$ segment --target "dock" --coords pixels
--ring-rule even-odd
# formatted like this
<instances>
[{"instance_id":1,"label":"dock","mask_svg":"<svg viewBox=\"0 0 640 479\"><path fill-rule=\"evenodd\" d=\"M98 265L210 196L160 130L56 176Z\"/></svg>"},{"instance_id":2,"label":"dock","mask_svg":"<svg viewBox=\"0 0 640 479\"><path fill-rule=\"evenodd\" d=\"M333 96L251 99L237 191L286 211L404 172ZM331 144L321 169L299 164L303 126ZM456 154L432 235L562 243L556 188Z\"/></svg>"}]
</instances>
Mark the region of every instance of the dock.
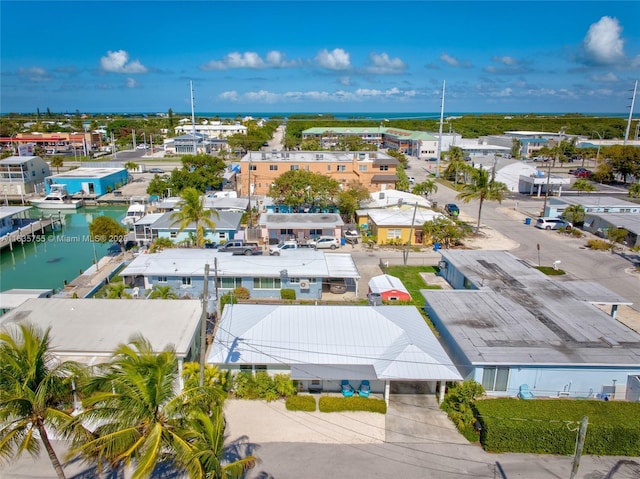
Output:
<instances>
[{"instance_id":1,"label":"dock","mask_svg":"<svg viewBox=\"0 0 640 479\"><path fill-rule=\"evenodd\" d=\"M28 223L15 230L0 237L0 250L8 247L12 251L15 243L22 243L31 241L34 237L44 235L49 231L53 230L54 226L62 224L62 218L58 215L52 215L49 217L45 217Z\"/></svg>"}]
</instances>

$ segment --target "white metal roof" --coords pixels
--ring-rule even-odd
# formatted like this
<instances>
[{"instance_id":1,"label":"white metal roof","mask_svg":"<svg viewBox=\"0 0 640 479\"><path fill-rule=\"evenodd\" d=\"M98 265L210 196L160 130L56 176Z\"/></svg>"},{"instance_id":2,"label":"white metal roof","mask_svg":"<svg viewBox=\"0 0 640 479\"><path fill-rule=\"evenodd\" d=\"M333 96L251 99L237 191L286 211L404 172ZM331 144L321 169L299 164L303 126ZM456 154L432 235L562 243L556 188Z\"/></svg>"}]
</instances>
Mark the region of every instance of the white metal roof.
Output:
<instances>
[{"instance_id":1,"label":"white metal roof","mask_svg":"<svg viewBox=\"0 0 640 479\"><path fill-rule=\"evenodd\" d=\"M286 269L290 277L320 277L361 278L350 254L334 253L326 253L308 248L302 248L297 250L289 250L278 256L255 256L233 255L227 252L221 252L211 249L167 249L156 253L139 255L121 272L121 276L134 276L138 275L149 276L180 276L203 277L205 264L209 263L213 276L213 267L216 257L218 262L218 275L222 277L279 277L281 270Z\"/></svg>"},{"instance_id":2,"label":"white metal roof","mask_svg":"<svg viewBox=\"0 0 640 479\"><path fill-rule=\"evenodd\" d=\"M356 372L361 375L367 371L366 367L372 367L370 379L417 380L460 380L461 376L417 309L412 306L376 306L239 305L225 306L216 338L209 351L208 362L221 365L259 364L292 366L292 374L299 374L300 378L323 374L325 379L350 379L340 367L360 366Z\"/></svg>"},{"instance_id":3,"label":"white metal roof","mask_svg":"<svg viewBox=\"0 0 640 479\"><path fill-rule=\"evenodd\" d=\"M429 208L432 206L432 202L421 196L406 192L397 190L385 190L371 193L370 199L362 203L363 207L372 208L382 208L390 206L407 205L413 205L418 204L419 207Z\"/></svg>"},{"instance_id":4,"label":"white metal roof","mask_svg":"<svg viewBox=\"0 0 640 479\"><path fill-rule=\"evenodd\" d=\"M381 293L391 290L395 290L404 292L410 294L400 279L396 277L387 274L383 274L371 278L368 284L369 288L372 292Z\"/></svg>"},{"instance_id":5,"label":"white metal roof","mask_svg":"<svg viewBox=\"0 0 640 479\"><path fill-rule=\"evenodd\" d=\"M378 209L358 210L358 216L367 215L373 223L379 226L411 226L412 222L414 226L421 226L427 221L431 221L435 218L444 216L443 214L429 209L417 208L414 220L414 208L401 209L397 208L388 208L384 209Z\"/></svg>"},{"instance_id":6,"label":"white metal roof","mask_svg":"<svg viewBox=\"0 0 640 479\"><path fill-rule=\"evenodd\" d=\"M259 224L271 229L284 228L311 228L315 229L330 228L334 228L345 224L339 214L331 213L262 213L259 218Z\"/></svg>"},{"instance_id":7,"label":"white metal roof","mask_svg":"<svg viewBox=\"0 0 640 479\"><path fill-rule=\"evenodd\" d=\"M155 351L162 351L168 346L173 345L179 358L187 355L192 344L194 335L199 334L199 325L201 314L201 301L195 300L89 299L49 298L45 299L30 299L0 318L0 326L7 327L16 324L29 322L43 329L51 328L51 344L54 354L75 357L108 357L121 343L126 343L137 333L149 340Z\"/></svg>"},{"instance_id":8,"label":"white metal roof","mask_svg":"<svg viewBox=\"0 0 640 479\"><path fill-rule=\"evenodd\" d=\"M32 208L29 206L0 206L0 220L5 219L3 218L11 217L20 213L22 213Z\"/></svg>"}]
</instances>

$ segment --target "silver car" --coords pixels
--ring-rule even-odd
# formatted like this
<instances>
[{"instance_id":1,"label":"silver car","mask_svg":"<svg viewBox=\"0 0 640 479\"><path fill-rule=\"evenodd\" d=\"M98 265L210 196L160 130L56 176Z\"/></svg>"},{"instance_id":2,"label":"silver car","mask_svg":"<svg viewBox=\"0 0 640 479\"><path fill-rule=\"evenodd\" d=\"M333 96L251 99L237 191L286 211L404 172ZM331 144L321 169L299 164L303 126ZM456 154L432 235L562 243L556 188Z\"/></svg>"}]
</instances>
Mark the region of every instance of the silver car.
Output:
<instances>
[{"instance_id":1,"label":"silver car","mask_svg":"<svg viewBox=\"0 0 640 479\"><path fill-rule=\"evenodd\" d=\"M338 238L327 236L322 236L313 240L309 240L308 245L316 249L333 249L331 250L337 249L340 245L340 241Z\"/></svg>"}]
</instances>

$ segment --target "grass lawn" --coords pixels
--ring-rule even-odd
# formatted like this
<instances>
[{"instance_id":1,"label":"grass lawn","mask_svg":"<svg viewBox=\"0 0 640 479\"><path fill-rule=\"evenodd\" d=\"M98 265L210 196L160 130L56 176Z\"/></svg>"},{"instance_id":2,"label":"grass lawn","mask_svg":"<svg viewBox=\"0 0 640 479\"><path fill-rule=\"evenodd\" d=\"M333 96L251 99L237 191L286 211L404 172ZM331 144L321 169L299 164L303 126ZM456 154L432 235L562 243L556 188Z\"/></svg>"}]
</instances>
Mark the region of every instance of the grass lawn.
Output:
<instances>
[{"instance_id":1,"label":"grass lawn","mask_svg":"<svg viewBox=\"0 0 640 479\"><path fill-rule=\"evenodd\" d=\"M421 289L441 289L440 285L427 285L422 278L419 273L424 272L434 273L440 270L435 266L391 266L386 269L386 273L399 278L412 296L413 301L410 303L416 306L422 311L425 302L420 292Z\"/></svg>"},{"instance_id":2,"label":"grass lawn","mask_svg":"<svg viewBox=\"0 0 640 479\"><path fill-rule=\"evenodd\" d=\"M545 274L550 275L563 275L567 273L563 270L559 269L554 269L553 267L549 266L537 266L539 267L534 267Z\"/></svg>"}]
</instances>

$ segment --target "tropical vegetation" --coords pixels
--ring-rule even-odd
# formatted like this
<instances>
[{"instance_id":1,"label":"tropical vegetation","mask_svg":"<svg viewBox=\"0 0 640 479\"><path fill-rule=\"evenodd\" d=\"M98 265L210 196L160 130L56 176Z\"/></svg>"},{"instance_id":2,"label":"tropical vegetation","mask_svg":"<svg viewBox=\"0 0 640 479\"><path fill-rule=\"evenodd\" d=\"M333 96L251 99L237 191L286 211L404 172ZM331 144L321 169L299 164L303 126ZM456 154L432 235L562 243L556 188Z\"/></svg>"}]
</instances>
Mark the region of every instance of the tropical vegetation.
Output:
<instances>
[{"instance_id":1,"label":"tropical vegetation","mask_svg":"<svg viewBox=\"0 0 640 479\"><path fill-rule=\"evenodd\" d=\"M488 171L481 168L478 168L471 171L471 182L464 185L456 198L461 200L466 203L472 200L479 200L477 223L476 229L476 233L480 230L482 207L485 200L490 201L496 201L501 202L505 198L509 191L505 184L494 180L490 175Z\"/></svg>"},{"instance_id":2,"label":"tropical vegetation","mask_svg":"<svg viewBox=\"0 0 640 479\"><path fill-rule=\"evenodd\" d=\"M205 227L215 231L216 224L211 217L218 217L218 213L214 210L204 208L204 198L200 192L196 188L188 187L181 192L181 198L176 205L176 209L170 216L173 221L173 225L179 224L179 232L195 224L195 246L199 248L204 248L205 240Z\"/></svg>"}]
</instances>

